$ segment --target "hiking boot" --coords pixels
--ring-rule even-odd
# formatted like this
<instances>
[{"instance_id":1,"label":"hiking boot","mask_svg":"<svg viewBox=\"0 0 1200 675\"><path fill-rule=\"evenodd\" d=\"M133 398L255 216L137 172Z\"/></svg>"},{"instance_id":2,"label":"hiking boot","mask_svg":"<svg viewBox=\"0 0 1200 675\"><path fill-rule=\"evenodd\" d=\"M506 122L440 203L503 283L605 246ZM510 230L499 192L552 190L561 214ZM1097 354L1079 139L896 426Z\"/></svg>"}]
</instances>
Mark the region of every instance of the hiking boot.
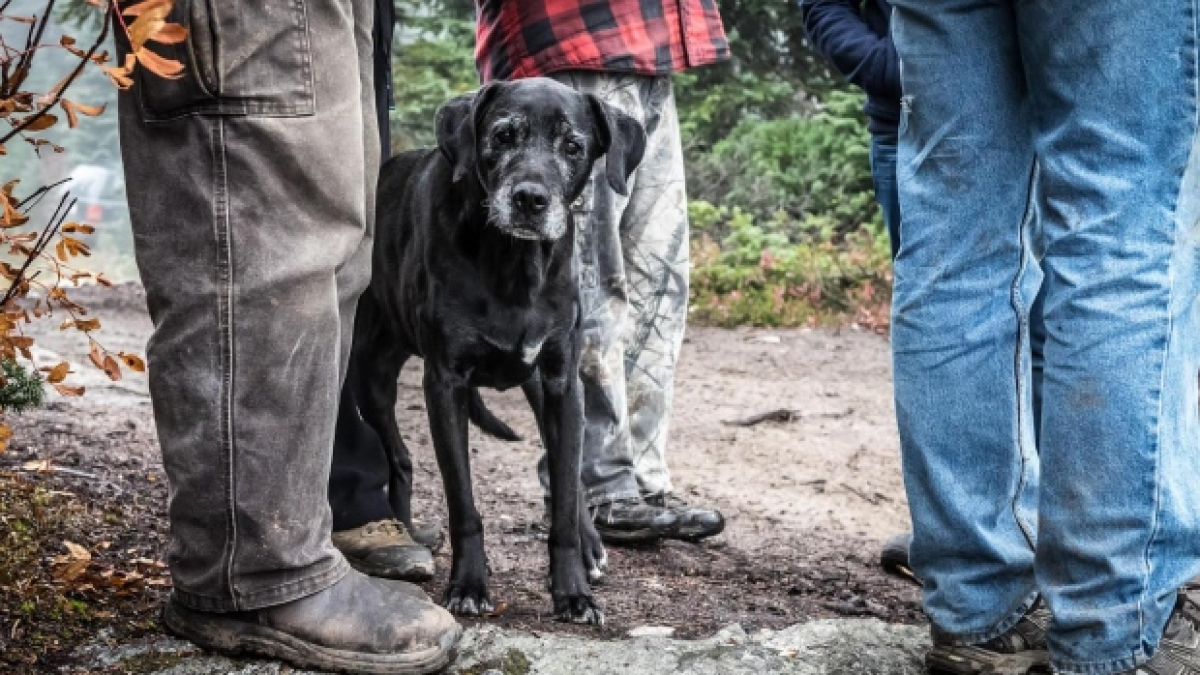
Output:
<instances>
[{"instance_id":1,"label":"hiking boot","mask_svg":"<svg viewBox=\"0 0 1200 675\"><path fill-rule=\"evenodd\" d=\"M652 506L667 509L678 517L679 524L674 532L665 536L686 541L696 541L722 533L725 526L725 521L721 513L717 510L690 505L672 494L666 492L644 497L645 502Z\"/></svg>"},{"instance_id":2,"label":"hiking boot","mask_svg":"<svg viewBox=\"0 0 1200 675\"><path fill-rule=\"evenodd\" d=\"M414 519L410 534L413 540L417 543L435 553L440 550L445 540L445 534L441 527L434 523L424 523Z\"/></svg>"},{"instance_id":3,"label":"hiking boot","mask_svg":"<svg viewBox=\"0 0 1200 675\"><path fill-rule=\"evenodd\" d=\"M601 504L592 509L593 523L603 542L612 544L652 542L674 533L679 524L679 516L670 509L650 504L640 497L635 497Z\"/></svg>"},{"instance_id":4,"label":"hiking boot","mask_svg":"<svg viewBox=\"0 0 1200 675\"><path fill-rule=\"evenodd\" d=\"M439 671L453 660L455 647L463 632L452 616L410 583L371 578L352 570L336 584L313 595L281 605L250 611L220 613L198 612L170 598L163 612L163 623L170 632L205 649L232 655L242 654L277 659L302 669L394 675L426 674Z\"/></svg>"},{"instance_id":5,"label":"hiking boot","mask_svg":"<svg viewBox=\"0 0 1200 675\"><path fill-rule=\"evenodd\" d=\"M353 567L364 574L380 578L419 582L432 579L435 569L433 556L430 550L414 541L402 523L393 519L372 522L357 528L332 533L332 542Z\"/></svg>"},{"instance_id":6,"label":"hiking boot","mask_svg":"<svg viewBox=\"0 0 1200 675\"><path fill-rule=\"evenodd\" d=\"M1176 603L1164 632L1158 651L1148 662L1131 670L1123 671L1123 675L1175 675L1200 672L1200 604L1198 604L1197 592L1200 588L1193 587L1190 585L1178 594Z\"/></svg>"},{"instance_id":7,"label":"hiking boot","mask_svg":"<svg viewBox=\"0 0 1200 675\"><path fill-rule=\"evenodd\" d=\"M989 641L978 645L960 646L939 643L940 637L937 630L933 631L933 646L926 656L926 667L932 675L1024 675L1028 673L1050 673L1046 632L1051 618L1050 612L1039 599L1011 630Z\"/></svg>"}]
</instances>

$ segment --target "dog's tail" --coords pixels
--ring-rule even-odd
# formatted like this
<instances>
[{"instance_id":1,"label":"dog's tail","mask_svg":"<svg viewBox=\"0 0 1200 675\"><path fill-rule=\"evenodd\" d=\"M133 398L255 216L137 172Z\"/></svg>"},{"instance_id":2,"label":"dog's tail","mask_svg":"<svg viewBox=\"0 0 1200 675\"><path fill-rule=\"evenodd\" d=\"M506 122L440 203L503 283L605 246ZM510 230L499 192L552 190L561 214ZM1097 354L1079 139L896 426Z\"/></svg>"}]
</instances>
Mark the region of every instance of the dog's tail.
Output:
<instances>
[{"instance_id":1,"label":"dog's tail","mask_svg":"<svg viewBox=\"0 0 1200 675\"><path fill-rule=\"evenodd\" d=\"M505 423L496 417L486 406L477 388L471 386L468 401L468 413L470 421L486 433L502 440L511 441L518 441L522 438Z\"/></svg>"}]
</instances>

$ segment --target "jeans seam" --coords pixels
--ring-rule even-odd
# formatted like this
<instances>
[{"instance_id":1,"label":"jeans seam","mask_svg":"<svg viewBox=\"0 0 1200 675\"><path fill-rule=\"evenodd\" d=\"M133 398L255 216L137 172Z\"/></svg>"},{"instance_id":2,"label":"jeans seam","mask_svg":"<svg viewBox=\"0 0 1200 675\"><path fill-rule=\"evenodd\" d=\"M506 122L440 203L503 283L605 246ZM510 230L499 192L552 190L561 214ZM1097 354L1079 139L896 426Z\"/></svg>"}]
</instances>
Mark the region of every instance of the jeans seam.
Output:
<instances>
[{"instance_id":1,"label":"jeans seam","mask_svg":"<svg viewBox=\"0 0 1200 675\"><path fill-rule=\"evenodd\" d=\"M1029 253L1026 231L1034 216L1033 204L1038 165L1035 154L1029 173L1025 214L1019 224L1018 237L1020 250L1018 268L1010 289L1010 300L1017 315L1018 333L1016 341L1015 366L1017 397L1017 446L1021 464L1018 481L1011 504L1014 520L1031 548L1036 548L1036 535L1030 532L1020 516L1018 506L1021 495L1026 487L1028 464L1024 440L1027 434L1023 433L1029 423L1024 406L1025 394L1032 383L1024 381L1023 354L1030 345L1029 312L1021 295L1021 282L1027 270Z\"/></svg>"},{"instance_id":2,"label":"jeans seam","mask_svg":"<svg viewBox=\"0 0 1200 675\"><path fill-rule=\"evenodd\" d=\"M1172 309L1176 295L1175 260L1179 245L1179 210L1182 191L1186 185L1188 167L1195 159L1194 154L1196 137L1200 126L1200 108L1197 104L1197 90L1200 85L1197 80L1197 60L1200 56L1197 51L1197 23L1196 0L1185 4L1190 20L1191 34L1187 41L1191 51L1191 68L1187 75L1190 88L1189 101L1193 121L1185 160L1179 168L1179 186L1171 212L1171 247L1167 268L1167 296L1166 327L1160 369L1160 377L1155 424L1154 483L1154 497L1153 522L1143 555L1144 573L1142 588L1138 604L1139 641L1143 646L1148 639L1155 640L1161 636L1147 636L1146 608L1153 573L1152 550L1160 536L1162 523L1162 472L1164 396L1174 325Z\"/></svg>"},{"instance_id":3,"label":"jeans seam","mask_svg":"<svg viewBox=\"0 0 1200 675\"><path fill-rule=\"evenodd\" d=\"M228 556L225 566L225 579L234 607L240 609L235 581L235 563L237 548L237 539L235 443L233 428L233 320L233 287L231 230L229 220L227 158L225 146L225 122L218 117L215 128L217 156L214 195L218 252L218 278L223 282L218 289L218 325L220 329L219 344L221 379L221 441L225 455L226 481Z\"/></svg>"}]
</instances>

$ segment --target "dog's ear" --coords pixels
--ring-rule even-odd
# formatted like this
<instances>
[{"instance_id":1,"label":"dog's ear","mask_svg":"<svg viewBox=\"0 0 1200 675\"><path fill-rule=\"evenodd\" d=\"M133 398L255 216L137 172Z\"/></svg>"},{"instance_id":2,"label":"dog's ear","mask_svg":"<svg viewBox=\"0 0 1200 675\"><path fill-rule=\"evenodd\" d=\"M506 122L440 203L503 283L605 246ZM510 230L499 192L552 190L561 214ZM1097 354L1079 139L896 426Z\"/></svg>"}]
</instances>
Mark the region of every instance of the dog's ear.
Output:
<instances>
[{"instance_id":1,"label":"dog's ear","mask_svg":"<svg viewBox=\"0 0 1200 675\"><path fill-rule=\"evenodd\" d=\"M587 97L590 105L601 149L606 155L606 176L609 184L614 191L622 195L628 195L627 181L642 160L646 144L646 134L641 124L633 117L589 94Z\"/></svg>"},{"instance_id":2,"label":"dog's ear","mask_svg":"<svg viewBox=\"0 0 1200 675\"><path fill-rule=\"evenodd\" d=\"M435 118L435 126L438 148L453 170L452 181L458 183L472 171L476 165L476 128L479 118L497 89L497 83L490 83L476 91L458 96L449 100L438 109Z\"/></svg>"}]
</instances>

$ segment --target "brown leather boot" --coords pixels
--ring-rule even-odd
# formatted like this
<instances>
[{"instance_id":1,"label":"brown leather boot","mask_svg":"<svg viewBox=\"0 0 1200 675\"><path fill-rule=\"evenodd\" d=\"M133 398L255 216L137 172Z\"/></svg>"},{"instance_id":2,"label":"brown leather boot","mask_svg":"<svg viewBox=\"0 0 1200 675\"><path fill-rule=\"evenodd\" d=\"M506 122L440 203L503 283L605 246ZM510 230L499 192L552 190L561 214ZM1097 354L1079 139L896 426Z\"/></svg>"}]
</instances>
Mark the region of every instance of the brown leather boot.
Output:
<instances>
[{"instance_id":1,"label":"brown leather boot","mask_svg":"<svg viewBox=\"0 0 1200 675\"><path fill-rule=\"evenodd\" d=\"M363 573L374 577L415 582L422 582L431 579L435 572L434 559L431 550L414 541L402 523L393 519L371 522L358 528L332 533L332 541L354 568Z\"/></svg>"},{"instance_id":2,"label":"brown leather boot","mask_svg":"<svg viewBox=\"0 0 1200 675\"><path fill-rule=\"evenodd\" d=\"M195 611L171 599L163 611L163 622L169 631L206 649L232 655L241 654L277 659L301 668L329 671L397 675L434 673L451 663L462 630L453 617L412 584L373 578L351 570L340 582L318 593L285 604L252 611L213 613Z\"/></svg>"}]
</instances>

